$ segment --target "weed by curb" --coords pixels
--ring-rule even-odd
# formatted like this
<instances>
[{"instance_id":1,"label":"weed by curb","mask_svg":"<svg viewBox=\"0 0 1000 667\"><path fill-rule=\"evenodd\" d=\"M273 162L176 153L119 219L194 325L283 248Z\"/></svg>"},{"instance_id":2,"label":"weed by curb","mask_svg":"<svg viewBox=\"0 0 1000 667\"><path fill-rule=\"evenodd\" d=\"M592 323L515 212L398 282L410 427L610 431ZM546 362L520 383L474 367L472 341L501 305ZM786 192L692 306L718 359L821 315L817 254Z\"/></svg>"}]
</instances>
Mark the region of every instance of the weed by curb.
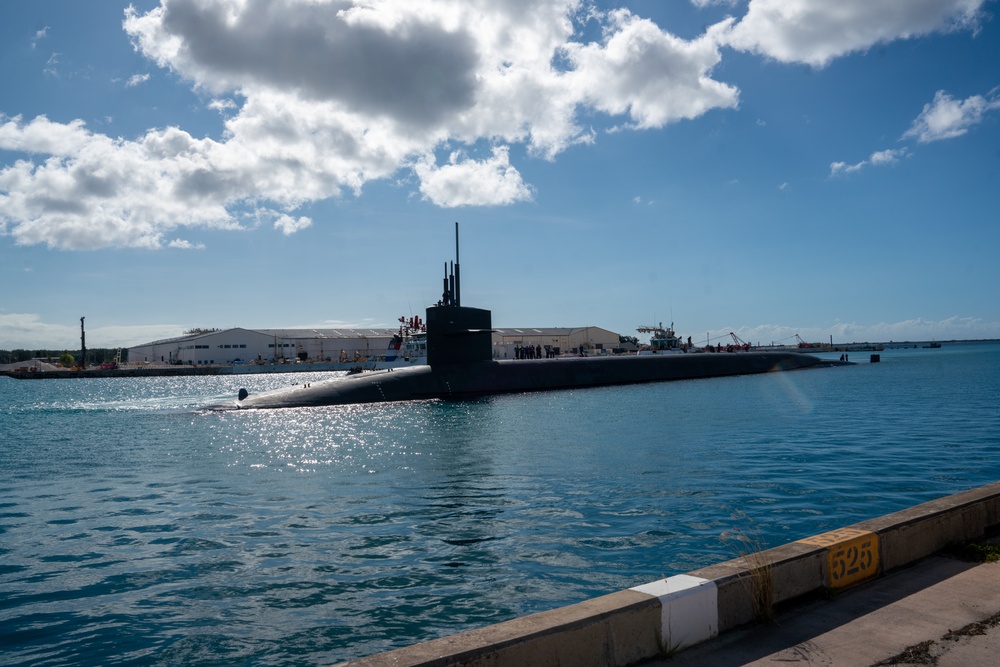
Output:
<instances>
[{"instance_id":1,"label":"weed by curb","mask_svg":"<svg viewBox=\"0 0 1000 667\"><path fill-rule=\"evenodd\" d=\"M983 563L1000 561L1000 544L994 543L969 542L952 548L947 552L956 557L964 561Z\"/></svg>"},{"instance_id":2,"label":"weed by curb","mask_svg":"<svg viewBox=\"0 0 1000 667\"><path fill-rule=\"evenodd\" d=\"M734 528L724 531L720 537L723 543L736 543L735 551L747 567L747 573L740 577L746 585L752 602L755 619L759 622L770 622L774 620L775 613L773 600L774 586L773 562L767 550L759 529L752 519L742 512L736 512L730 516L738 523Z\"/></svg>"}]
</instances>

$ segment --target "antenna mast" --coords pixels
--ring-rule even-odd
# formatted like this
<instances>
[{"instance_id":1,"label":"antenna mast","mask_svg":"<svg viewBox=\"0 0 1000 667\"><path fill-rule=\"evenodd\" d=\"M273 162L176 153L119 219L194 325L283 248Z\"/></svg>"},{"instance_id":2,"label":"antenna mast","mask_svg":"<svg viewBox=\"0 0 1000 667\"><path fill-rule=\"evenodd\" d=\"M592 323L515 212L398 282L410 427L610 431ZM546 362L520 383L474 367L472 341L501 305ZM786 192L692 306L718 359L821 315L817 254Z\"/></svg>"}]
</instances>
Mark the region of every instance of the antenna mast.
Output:
<instances>
[{"instance_id":1,"label":"antenna mast","mask_svg":"<svg viewBox=\"0 0 1000 667\"><path fill-rule=\"evenodd\" d=\"M460 278L459 255L459 237L458 222L455 222L456 251L456 255L454 267L454 302L456 306L460 306Z\"/></svg>"},{"instance_id":2,"label":"antenna mast","mask_svg":"<svg viewBox=\"0 0 1000 667\"><path fill-rule=\"evenodd\" d=\"M458 222L455 223L456 255L454 262L445 262L445 273L443 283L443 292L442 299L439 305L454 306L458 307L461 305L460 300L460 282L459 249Z\"/></svg>"}]
</instances>

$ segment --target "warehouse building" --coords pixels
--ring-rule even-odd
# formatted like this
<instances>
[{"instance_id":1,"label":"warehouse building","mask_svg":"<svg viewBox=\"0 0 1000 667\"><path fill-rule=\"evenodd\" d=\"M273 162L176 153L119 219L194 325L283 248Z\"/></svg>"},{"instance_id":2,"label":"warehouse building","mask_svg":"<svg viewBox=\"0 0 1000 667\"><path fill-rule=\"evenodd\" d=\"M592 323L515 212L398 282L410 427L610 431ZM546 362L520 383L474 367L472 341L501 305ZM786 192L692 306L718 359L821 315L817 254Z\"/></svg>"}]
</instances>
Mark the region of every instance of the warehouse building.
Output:
<instances>
[{"instance_id":1,"label":"warehouse building","mask_svg":"<svg viewBox=\"0 0 1000 667\"><path fill-rule=\"evenodd\" d=\"M153 363L199 365L279 362L283 360L323 362L361 362L381 360L398 329L271 329L253 330L241 328L205 331L143 344L129 348L128 359L130 363ZM597 327L578 327L574 328L512 328L494 329L493 338L494 359L514 359L516 351L530 346L552 354L608 354L619 346L619 334Z\"/></svg>"},{"instance_id":2,"label":"warehouse building","mask_svg":"<svg viewBox=\"0 0 1000 667\"><path fill-rule=\"evenodd\" d=\"M384 354L397 329L274 329L252 330L241 328L203 332L152 342L129 348L129 362L143 362L194 365L248 363L260 361L271 362L284 360L341 361L360 361Z\"/></svg>"}]
</instances>

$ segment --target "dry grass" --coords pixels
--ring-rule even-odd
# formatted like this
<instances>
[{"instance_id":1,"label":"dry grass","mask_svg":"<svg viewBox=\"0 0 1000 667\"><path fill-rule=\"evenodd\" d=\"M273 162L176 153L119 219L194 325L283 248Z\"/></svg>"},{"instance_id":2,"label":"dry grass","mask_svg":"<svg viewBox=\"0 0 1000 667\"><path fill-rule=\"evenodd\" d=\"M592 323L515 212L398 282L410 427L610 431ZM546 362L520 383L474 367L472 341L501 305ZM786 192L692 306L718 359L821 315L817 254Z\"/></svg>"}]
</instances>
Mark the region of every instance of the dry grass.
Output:
<instances>
[{"instance_id":1,"label":"dry grass","mask_svg":"<svg viewBox=\"0 0 1000 667\"><path fill-rule=\"evenodd\" d=\"M761 622L771 622L774 618L774 587L773 564L761 535L761 531L755 522L743 512L736 512L731 515L736 524L733 528L722 532L721 541L733 548L737 555L745 564L747 572L743 578L752 602L755 619Z\"/></svg>"}]
</instances>

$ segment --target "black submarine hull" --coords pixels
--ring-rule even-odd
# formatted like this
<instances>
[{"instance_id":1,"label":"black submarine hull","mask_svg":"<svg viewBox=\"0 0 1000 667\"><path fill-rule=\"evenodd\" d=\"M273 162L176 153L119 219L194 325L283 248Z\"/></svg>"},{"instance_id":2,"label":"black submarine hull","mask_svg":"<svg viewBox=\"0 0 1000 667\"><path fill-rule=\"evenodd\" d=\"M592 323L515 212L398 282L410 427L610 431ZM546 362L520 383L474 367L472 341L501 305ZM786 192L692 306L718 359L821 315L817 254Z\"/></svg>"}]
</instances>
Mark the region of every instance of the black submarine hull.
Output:
<instances>
[{"instance_id":1,"label":"black submarine hull","mask_svg":"<svg viewBox=\"0 0 1000 667\"><path fill-rule=\"evenodd\" d=\"M466 399L489 395L716 377L783 371L840 363L805 354L790 352L741 352L646 355L642 356L486 361L457 364L431 365L365 373L316 383L309 386L277 390L245 397L234 404L214 407L243 409L303 407L434 399Z\"/></svg>"}]
</instances>

